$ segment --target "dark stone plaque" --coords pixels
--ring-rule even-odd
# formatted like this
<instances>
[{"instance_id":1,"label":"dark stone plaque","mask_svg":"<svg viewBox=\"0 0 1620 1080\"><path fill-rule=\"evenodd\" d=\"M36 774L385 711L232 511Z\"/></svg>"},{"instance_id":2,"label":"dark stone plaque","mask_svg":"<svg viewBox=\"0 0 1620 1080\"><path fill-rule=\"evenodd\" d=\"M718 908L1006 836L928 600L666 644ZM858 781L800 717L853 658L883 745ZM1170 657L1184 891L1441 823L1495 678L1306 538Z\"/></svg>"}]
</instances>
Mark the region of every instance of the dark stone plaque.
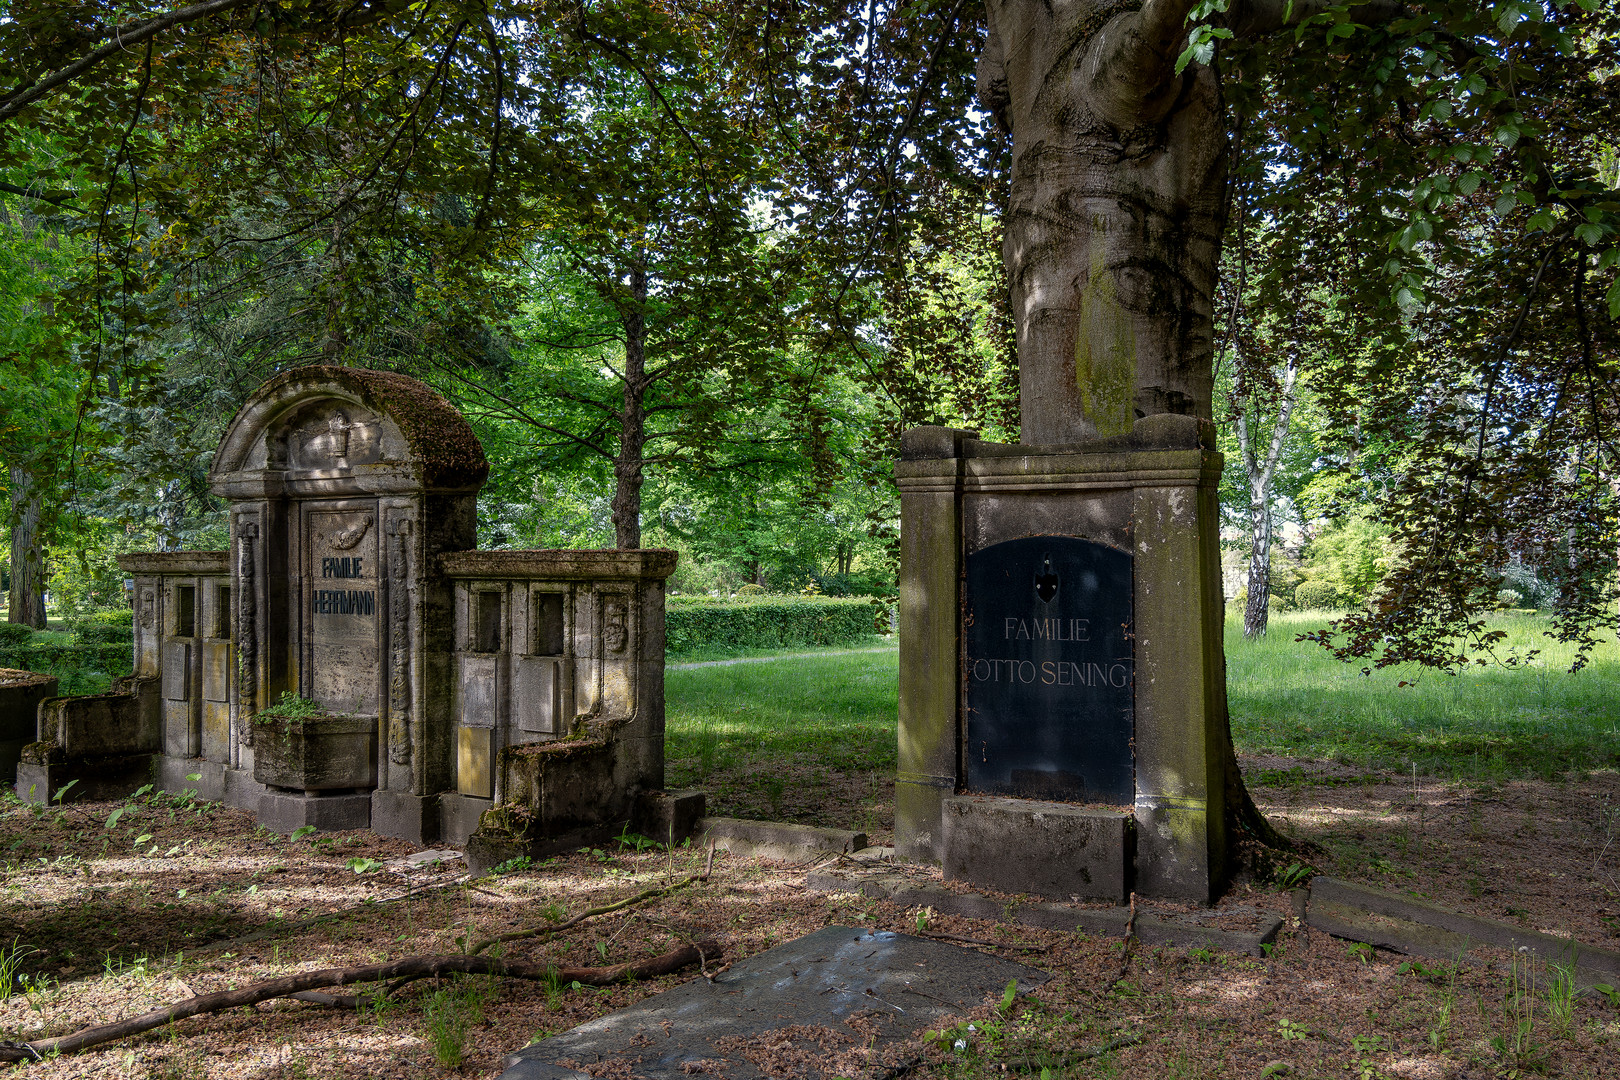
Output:
<instances>
[{"instance_id":1,"label":"dark stone plaque","mask_svg":"<svg viewBox=\"0 0 1620 1080\"><path fill-rule=\"evenodd\" d=\"M1127 804L1134 802L1133 726L1134 712L1131 555L1105 545L1073 537L1049 536L1006 541L967 556L963 611L965 762L968 791L1049 800Z\"/></svg>"}]
</instances>

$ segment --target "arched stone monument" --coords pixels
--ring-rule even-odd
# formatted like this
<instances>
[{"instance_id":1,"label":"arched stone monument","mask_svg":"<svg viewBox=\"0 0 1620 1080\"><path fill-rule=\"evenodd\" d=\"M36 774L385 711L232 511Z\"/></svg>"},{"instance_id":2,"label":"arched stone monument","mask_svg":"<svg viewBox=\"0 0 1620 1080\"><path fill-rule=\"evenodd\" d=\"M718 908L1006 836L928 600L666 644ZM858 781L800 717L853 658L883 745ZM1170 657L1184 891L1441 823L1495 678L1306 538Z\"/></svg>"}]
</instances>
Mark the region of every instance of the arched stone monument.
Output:
<instances>
[{"instance_id":1,"label":"arched stone monument","mask_svg":"<svg viewBox=\"0 0 1620 1080\"><path fill-rule=\"evenodd\" d=\"M233 419L215 457L210 485L230 506L230 550L121 555L120 564L134 579L135 673L110 695L50 699L39 707L37 741L24 748L17 789L26 798L46 803L71 782L112 796L134 790L155 769L161 787L247 808L277 830L367 828L420 842L468 840L476 831L493 861L604 840L630 827L678 842L702 813L701 793L663 797L664 582L676 565L668 550L474 551L476 496L489 471L482 449L467 421L430 387L397 373L314 365L289 371L263 384Z\"/></svg>"}]
</instances>

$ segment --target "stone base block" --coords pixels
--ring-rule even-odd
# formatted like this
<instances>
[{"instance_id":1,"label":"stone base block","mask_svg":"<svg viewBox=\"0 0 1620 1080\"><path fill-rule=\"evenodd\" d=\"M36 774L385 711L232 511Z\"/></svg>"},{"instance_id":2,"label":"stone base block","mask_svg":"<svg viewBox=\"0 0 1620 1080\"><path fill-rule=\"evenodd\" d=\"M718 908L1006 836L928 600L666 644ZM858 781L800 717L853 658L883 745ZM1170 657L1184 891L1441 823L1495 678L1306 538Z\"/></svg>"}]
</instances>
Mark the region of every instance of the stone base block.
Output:
<instances>
[{"instance_id":1,"label":"stone base block","mask_svg":"<svg viewBox=\"0 0 1620 1080\"><path fill-rule=\"evenodd\" d=\"M267 790L266 786L254 779L250 768L225 768L224 773L224 788L223 801L227 805L241 809L257 812L260 800Z\"/></svg>"},{"instance_id":2,"label":"stone base block","mask_svg":"<svg viewBox=\"0 0 1620 1080\"><path fill-rule=\"evenodd\" d=\"M706 794L700 790L691 789L670 792L654 791L644 792L639 796L631 826L632 831L659 844L679 845L693 836L706 810Z\"/></svg>"},{"instance_id":3,"label":"stone base block","mask_svg":"<svg viewBox=\"0 0 1620 1080\"><path fill-rule=\"evenodd\" d=\"M466 844L470 836L477 830L482 814L493 806L493 799L447 792L439 796L439 814L438 819L439 839L446 843L460 846Z\"/></svg>"},{"instance_id":4,"label":"stone base block","mask_svg":"<svg viewBox=\"0 0 1620 1080\"><path fill-rule=\"evenodd\" d=\"M417 844L427 845L438 843L444 834L441 824L441 795L418 796L407 792L379 790L372 791L371 829L379 834L404 839Z\"/></svg>"},{"instance_id":5,"label":"stone base block","mask_svg":"<svg viewBox=\"0 0 1620 1080\"><path fill-rule=\"evenodd\" d=\"M261 825L279 833L289 834L302 827L313 826L319 831L333 831L369 828L371 823L372 793L346 794L300 794L269 789L261 796L258 805L258 820Z\"/></svg>"},{"instance_id":6,"label":"stone base block","mask_svg":"<svg viewBox=\"0 0 1620 1080\"><path fill-rule=\"evenodd\" d=\"M475 832L465 841L464 853L470 873L477 877L511 859L523 856L538 861L582 848L609 844L628 828L628 821L614 824L577 829L558 836L536 840L510 837L497 831Z\"/></svg>"},{"instance_id":7,"label":"stone base block","mask_svg":"<svg viewBox=\"0 0 1620 1080\"><path fill-rule=\"evenodd\" d=\"M225 802L225 774L228 768L222 763L199 758L176 757L164 754L157 757L157 785L161 790L174 794L179 794L184 791L196 791L196 797L209 802Z\"/></svg>"},{"instance_id":8,"label":"stone base block","mask_svg":"<svg viewBox=\"0 0 1620 1080\"><path fill-rule=\"evenodd\" d=\"M63 801L115 799L127 796L153 780L153 754L135 754L92 758L75 758L47 764L39 764L22 761L17 766L16 794L25 802L47 805L66 789Z\"/></svg>"},{"instance_id":9,"label":"stone base block","mask_svg":"<svg viewBox=\"0 0 1620 1080\"><path fill-rule=\"evenodd\" d=\"M1026 893L1054 898L1121 901L1129 894L1131 816L1121 812L1087 809L1061 803L979 796L951 796L944 801L944 877L1010 893Z\"/></svg>"},{"instance_id":10,"label":"stone base block","mask_svg":"<svg viewBox=\"0 0 1620 1080\"><path fill-rule=\"evenodd\" d=\"M758 857L787 862L801 862L831 854L852 853L867 846L865 833L794 824L729 818L704 817L695 824L703 845L712 840L717 849L748 857Z\"/></svg>"},{"instance_id":11,"label":"stone base block","mask_svg":"<svg viewBox=\"0 0 1620 1080\"><path fill-rule=\"evenodd\" d=\"M15 782L16 776L16 768L20 760L22 748L35 739L31 734L28 738L0 741L0 781L11 783Z\"/></svg>"}]
</instances>

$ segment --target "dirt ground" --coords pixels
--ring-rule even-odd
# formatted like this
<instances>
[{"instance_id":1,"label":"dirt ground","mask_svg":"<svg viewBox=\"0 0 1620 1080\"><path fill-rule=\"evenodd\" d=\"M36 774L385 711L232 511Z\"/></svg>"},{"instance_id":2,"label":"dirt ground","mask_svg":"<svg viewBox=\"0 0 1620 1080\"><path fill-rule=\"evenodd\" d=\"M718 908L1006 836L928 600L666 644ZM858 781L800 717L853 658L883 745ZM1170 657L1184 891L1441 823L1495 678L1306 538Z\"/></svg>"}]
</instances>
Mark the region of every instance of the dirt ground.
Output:
<instances>
[{"instance_id":1,"label":"dirt ground","mask_svg":"<svg viewBox=\"0 0 1620 1080\"><path fill-rule=\"evenodd\" d=\"M506 957L588 966L654 955L701 936L720 937L733 960L831 923L954 935L1007 944L1003 954L1055 973L1052 981L1004 1010L995 1003L917 1043L911 1075L1158 1078L1295 1077L1436 1080L1515 1076L1620 1078L1620 1005L1597 992L1570 999L1551 971L1501 956L1497 968L1461 967L1359 950L1319 933L1292 926L1265 960L1200 949L1122 948L1118 942L901 909L885 902L805 890L806 868L717 855L711 879L630 910L587 921L549 942L508 945ZM11 801L1 806L0 944L14 942L15 976L1 985L0 1028L8 1039L52 1036L204 993L303 970L462 950L486 936L561 919L700 870L704 852L596 848L493 879L468 883L458 860L409 868L410 845L358 832L291 841L256 828L249 814L162 797L131 803L88 803L40 811ZM1315 869L1429 897L1437 902L1617 949L1620 945L1620 776L1606 773L1564 783L1515 782L1486 788L1357 773L1313 761L1245 760L1257 801L1286 832L1319 845ZM18 1067L40 1077L494 1077L505 1053L691 977L692 972L600 990L506 980L411 984L389 1006L361 1011L284 1000L199 1018L81 1054ZM837 1045L840 1071L861 1071L860 1028L849 1032L793 1029L750 1055L784 1077ZM1287 897L1268 884L1237 884L1227 901L1287 911ZM454 1069L436 1059L461 1045L466 1059ZM602 1064L602 1075L633 1075L628 1061Z\"/></svg>"}]
</instances>

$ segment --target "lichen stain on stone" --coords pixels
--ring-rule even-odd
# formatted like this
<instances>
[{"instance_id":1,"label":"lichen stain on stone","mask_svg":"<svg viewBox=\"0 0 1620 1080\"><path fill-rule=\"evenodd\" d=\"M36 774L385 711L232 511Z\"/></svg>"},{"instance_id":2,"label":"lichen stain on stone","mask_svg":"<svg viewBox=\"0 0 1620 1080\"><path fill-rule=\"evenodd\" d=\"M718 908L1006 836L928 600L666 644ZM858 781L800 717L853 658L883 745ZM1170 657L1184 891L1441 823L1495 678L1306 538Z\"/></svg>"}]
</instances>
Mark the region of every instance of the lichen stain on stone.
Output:
<instances>
[{"instance_id":1,"label":"lichen stain on stone","mask_svg":"<svg viewBox=\"0 0 1620 1080\"><path fill-rule=\"evenodd\" d=\"M1093 262L1088 286L1083 290L1075 344L1075 376L1083 410L1101 438L1129 434L1133 423L1133 400L1136 377L1136 344L1133 318L1120 304L1113 274L1104 266L1106 244L1099 235L1093 241ZM1092 227L1100 233L1106 230L1106 221L1095 219Z\"/></svg>"}]
</instances>

